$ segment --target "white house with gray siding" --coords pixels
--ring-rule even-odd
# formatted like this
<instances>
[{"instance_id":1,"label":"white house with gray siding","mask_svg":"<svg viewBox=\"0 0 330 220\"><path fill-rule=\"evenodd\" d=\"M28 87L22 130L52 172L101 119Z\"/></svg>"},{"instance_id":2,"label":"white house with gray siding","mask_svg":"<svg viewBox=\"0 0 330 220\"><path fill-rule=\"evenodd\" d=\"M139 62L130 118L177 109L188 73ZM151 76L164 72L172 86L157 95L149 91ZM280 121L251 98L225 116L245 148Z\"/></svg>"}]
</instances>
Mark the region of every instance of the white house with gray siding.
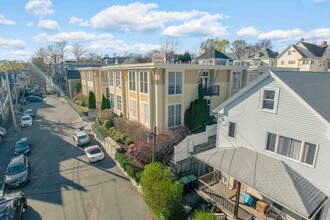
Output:
<instances>
[{"instance_id":1,"label":"white house with gray siding","mask_svg":"<svg viewBox=\"0 0 330 220\"><path fill-rule=\"evenodd\" d=\"M260 200L266 201L270 206L274 206L285 216L290 219L309 219L330 220L330 214L329 200L330 194L330 73L308 72L268 71L215 109L214 112L218 114L217 141L217 148L196 155L197 160L201 161L213 167L223 173L232 186L239 182L243 185L242 189ZM231 160L226 162L226 156Z\"/></svg>"}]
</instances>

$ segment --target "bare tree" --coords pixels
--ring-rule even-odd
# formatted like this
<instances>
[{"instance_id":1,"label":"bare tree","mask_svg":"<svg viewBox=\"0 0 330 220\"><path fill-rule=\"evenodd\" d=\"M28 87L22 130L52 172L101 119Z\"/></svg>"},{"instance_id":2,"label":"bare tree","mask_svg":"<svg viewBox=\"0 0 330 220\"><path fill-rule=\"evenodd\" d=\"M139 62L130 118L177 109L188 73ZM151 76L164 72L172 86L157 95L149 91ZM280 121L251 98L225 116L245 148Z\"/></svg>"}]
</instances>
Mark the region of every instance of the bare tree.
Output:
<instances>
[{"instance_id":1,"label":"bare tree","mask_svg":"<svg viewBox=\"0 0 330 220\"><path fill-rule=\"evenodd\" d=\"M268 49L272 49L273 46L271 40L269 39L262 39L257 43L259 48L259 49L264 48Z\"/></svg>"},{"instance_id":2,"label":"bare tree","mask_svg":"<svg viewBox=\"0 0 330 220\"><path fill-rule=\"evenodd\" d=\"M56 49L60 60L61 66L61 72L64 73L64 62L66 49L67 43L67 41L63 40L62 41L56 42L55 43Z\"/></svg>"},{"instance_id":3,"label":"bare tree","mask_svg":"<svg viewBox=\"0 0 330 220\"><path fill-rule=\"evenodd\" d=\"M48 52L46 48L40 47L42 48L37 49L37 50L31 58L31 62L44 72L48 73L47 72L48 54Z\"/></svg>"},{"instance_id":4,"label":"bare tree","mask_svg":"<svg viewBox=\"0 0 330 220\"><path fill-rule=\"evenodd\" d=\"M243 56L246 51L247 47L248 46L246 41L244 40L236 40L231 44L234 51L240 59Z\"/></svg>"},{"instance_id":5,"label":"bare tree","mask_svg":"<svg viewBox=\"0 0 330 220\"><path fill-rule=\"evenodd\" d=\"M160 52L163 53L164 57L164 61L165 63L169 61L171 61L171 59L174 59L174 56L178 49L179 43L180 42L176 39L166 39L165 41L161 42L161 45Z\"/></svg>"},{"instance_id":6,"label":"bare tree","mask_svg":"<svg viewBox=\"0 0 330 220\"><path fill-rule=\"evenodd\" d=\"M86 51L83 46L77 43L73 44L72 50L73 56L74 54L75 59L77 62L81 62L81 60L83 56L86 52Z\"/></svg>"}]
</instances>

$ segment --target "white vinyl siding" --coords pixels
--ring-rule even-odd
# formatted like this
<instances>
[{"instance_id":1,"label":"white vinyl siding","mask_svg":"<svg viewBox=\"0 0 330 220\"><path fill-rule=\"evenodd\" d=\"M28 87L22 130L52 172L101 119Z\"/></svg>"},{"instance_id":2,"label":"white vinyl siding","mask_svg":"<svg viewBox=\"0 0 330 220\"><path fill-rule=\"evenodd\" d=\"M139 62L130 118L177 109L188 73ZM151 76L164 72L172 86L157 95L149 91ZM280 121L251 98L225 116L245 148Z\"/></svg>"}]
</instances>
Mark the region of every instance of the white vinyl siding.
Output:
<instances>
[{"instance_id":1,"label":"white vinyl siding","mask_svg":"<svg viewBox=\"0 0 330 220\"><path fill-rule=\"evenodd\" d=\"M148 93L148 72L142 71L144 72L140 72L140 92L143 93Z\"/></svg>"},{"instance_id":2,"label":"white vinyl siding","mask_svg":"<svg viewBox=\"0 0 330 220\"><path fill-rule=\"evenodd\" d=\"M122 111L122 101L121 96L117 95L117 101L116 99L117 103L117 110Z\"/></svg>"},{"instance_id":3,"label":"white vinyl siding","mask_svg":"<svg viewBox=\"0 0 330 220\"><path fill-rule=\"evenodd\" d=\"M169 72L168 75L168 93L169 95L176 94L181 94L182 92L182 72Z\"/></svg>"},{"instance_id":4,"label":"white vinyl siding","mask_svg":"<svg viewBox=\"0 0 330 220\"><path fill-rule=\"evenodd\" d=\"M149 122L149 117L148 104L146 103L141 102L140 105L140 121L145 124L148 124Z\"/></svg>"},{"instance_id":5,"label":"white vinyl siding","mask_svg":"<svg viewBox=\"0 0 330 220\"><path fill-rule=\"evenodd\" d=\"M109 84L112 88L114 85L114 75L112 71L110 72L109 73Z\"/></svg>"},{"instance_id":6,"label":"white vinyl siding","mask_svg":"<svg viewBox=\"0 0 330 220\"><path fill-rule=\"evenodd\" d=\"M178 105L169 105L168 108L168 127L173 127L181 125L181 104L176 104Z\"/></svg>"},{"instance_id":7,"label":"white vinyl siding","mask_svg":"<svg viewBox=\"0 0 330 220\"><path fill-rule=\"evenodd\" d=\"M121 76L120 71L116 71L116 86L117 88L121 88Z\"/></svg>"},{"instance_id":8,"label":"white vinyl siding","mask_svg":"<svg viewBox=\"0 0 330 220\"><path fill-rule=\"evenodd\" d=\"M134 71L129 71L129 90L132 91L136 91L136 75Z\"/></svg>"},{"instance_id":9,"label":"white vinyl siding","mask_svg":"<svg viewBox=\"0 0 330 220\"><path fill-rule=\"evenodd\" d=\"M138 118L137 117L137 111L136 100L134 100L130 99L129 103L130 105L130 109L129 107L130 111L129 109L130 117Z\"/></svg>"}]
</instances>

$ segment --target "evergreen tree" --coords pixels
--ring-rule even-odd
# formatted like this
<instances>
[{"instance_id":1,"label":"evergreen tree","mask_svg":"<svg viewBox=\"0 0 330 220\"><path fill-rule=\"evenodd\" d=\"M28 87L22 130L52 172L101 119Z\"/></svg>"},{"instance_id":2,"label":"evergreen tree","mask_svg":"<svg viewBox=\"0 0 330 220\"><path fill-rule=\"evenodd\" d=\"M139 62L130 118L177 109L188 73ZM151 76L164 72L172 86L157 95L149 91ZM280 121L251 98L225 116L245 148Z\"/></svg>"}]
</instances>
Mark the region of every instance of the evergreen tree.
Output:
<instances>
[{"instance_id":1,"label":"evergreen tree","mask_svg":"<svg viewBox=\"0 0 330 220\"><path fill-rule=\"evenodd\" d=\"M77 81L79 82L76 82L75 87L76 92L79 93L82 91L82 86L81 81Z\"/></svg>"},{"instance_id":2,"label":"evergreen tree","mask_svg":"<svg viewBox=\"0 0 330 220\"><path fill-rule=\"evenodd\" d=\"M91 109L96 109L96 102L95 95L93 91L89 91L89 95L88 108Z\"/></svg>"},{"instance_id":3,"label":"evergreen tree","mask_svg":"<svg viewBox=\"0 0 330 220\"><path fill-rule=\"evenodd\" d=\"M205 125L208 121L209 119L209 115L207 105L207 101L204 97L204 93L201 93L198 98L191 102L190 107L186 110L184 120L185 118L185 125L189 127L191 129L197 129L193 131L196 132L202 131L205 129Z\"/></svg>"},{"instance_id":4,"label":"evergreen tree","mask_svg":"<svg viewBox=\"0 0 330 220\"><path fill-rule=\"evenodd\" d=\"M103 93L102 98L101 107L101 111L105 109L109 109L110 107L110 100L106 97L105 97Z\"/></svg>"}]
</instances>

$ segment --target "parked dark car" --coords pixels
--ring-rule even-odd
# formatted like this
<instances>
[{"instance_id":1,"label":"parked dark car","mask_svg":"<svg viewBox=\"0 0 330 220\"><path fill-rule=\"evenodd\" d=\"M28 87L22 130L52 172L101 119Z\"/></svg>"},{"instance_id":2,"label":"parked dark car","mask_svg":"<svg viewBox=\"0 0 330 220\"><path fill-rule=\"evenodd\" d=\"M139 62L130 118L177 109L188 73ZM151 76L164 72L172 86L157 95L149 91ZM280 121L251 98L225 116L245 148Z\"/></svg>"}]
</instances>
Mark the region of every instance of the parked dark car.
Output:
<instances>
[{"instance_id":1,"label":"parked dark car","mask_svg":"<svg viewBox=\"0 0 330 220\"><path fill-rule=\"evenodd\" d=\"M43 100L43 98L38 96L32 95L27 97L26 96L26 101L31 102L42 102Z\"/></svg>"},{"instance_id":2,"label":"parked dark car","mask_svg":"<svg viewBox=\"0 0 330 220\"><path fill-rule=\"evenodd\" d=\"M27 155L31 154L31 142L29 138L27 137L23 138L22 138L16 142L14 149L14 153L15 155L19 155L22 154Z\"/></svg>"},{"instance_id":3,"label":"parked dark car","mask_svg":"<svg viewBox=\"0 0 330 220\"><path fill-rule=\"evenodd\" d=\"M36 91L33 95L34 96L43 97L44 95L43 96L43 92L39 91Z\"/></svg>"},{"instance_id":4,"label":"parked dark car","mask_svg":"<svg viewBox=\"0 0 330 220\"><path fill-rule=\"evenodd\" d=\"M12 193L4 195L0 200L0 219L3 220L17 220L22 219L22 214L25 209L26 209L27 205L27 200L23 192L19 190L19 192Z\"/></svg>"},{"instance_id":5,"label":"parked dark car","mask_svg":"<svg viewBox=\"0 0 330 220\"><path fill-rule=\"evenodd\" d=\"M7 167L7 169L5 173L5 182L6 186L10 189L18 187L23 185L29 182L30 176L30 167L31 169L30 163L27 156L21 155L13 157L12 157Z\"/></svg>"}]
</instances>

